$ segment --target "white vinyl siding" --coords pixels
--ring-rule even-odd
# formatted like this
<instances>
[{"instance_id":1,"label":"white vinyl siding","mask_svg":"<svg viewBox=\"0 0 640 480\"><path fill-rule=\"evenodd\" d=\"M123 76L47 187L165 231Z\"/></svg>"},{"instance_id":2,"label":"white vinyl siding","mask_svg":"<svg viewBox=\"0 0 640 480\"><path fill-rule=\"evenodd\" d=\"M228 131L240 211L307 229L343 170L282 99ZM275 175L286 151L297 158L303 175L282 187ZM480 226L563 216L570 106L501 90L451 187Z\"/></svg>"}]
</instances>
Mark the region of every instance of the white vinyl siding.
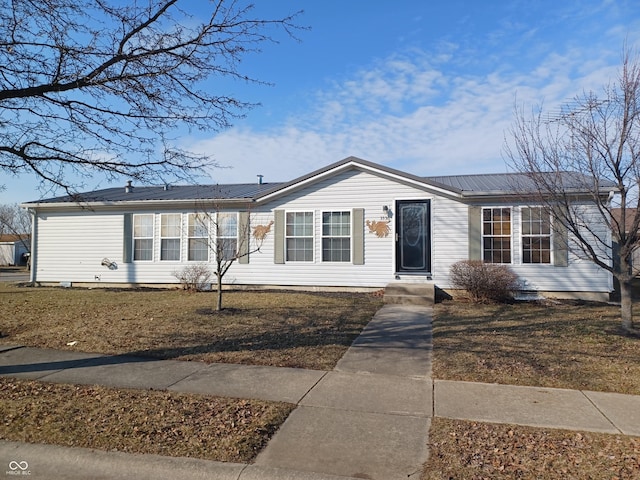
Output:
<instances>
[{"instance_id":1,"label":"white vinyl siding","mask_svg":"<svg viewBox=\"0 0 640 480\"><path fill-rule=\"evenodd\" d=\"M351 212L347 211L338 211L336 212L322 212L322 262L351 262Z\"/></svg>"},{"instance_id":2,"label":"white vinyl siding","mask_svg":"<svg viewBox=\"0 0 640 480\"><path fill-rule=\"evenodd\" d=\"M142 215L133 215L133 261L153 261L154 216L151 214L144 214Z\"/></svg>"}]
</instances>

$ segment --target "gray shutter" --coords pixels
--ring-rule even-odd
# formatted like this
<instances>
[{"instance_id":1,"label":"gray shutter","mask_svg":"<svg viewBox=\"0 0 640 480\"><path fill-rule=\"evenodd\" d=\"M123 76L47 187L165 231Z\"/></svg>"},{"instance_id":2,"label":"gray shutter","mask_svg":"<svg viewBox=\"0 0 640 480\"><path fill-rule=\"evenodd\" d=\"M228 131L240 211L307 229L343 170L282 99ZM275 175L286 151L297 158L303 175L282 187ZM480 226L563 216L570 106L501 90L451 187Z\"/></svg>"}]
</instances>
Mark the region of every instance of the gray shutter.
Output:
<instances>
[{"instance_id":1,"label":"gray shutter","mask_svg":"<svg viewBox=\"0 0 640 480\"><path fill-rule=\"evenodd\" d=\"M553 252L554 266L561 267L567 267L569 262L568 233L566 226L562 222L558 220L558 217L563 219L564 216L562 212L556 209L553 215Z\"/></svg>"},{"instance_id":2,"label":"gray shutter","mask_svg":"<svg viewBox=\"0 0 640 480\"><path fill-rule=\"evenodd\" d=\"M286 224L285 219L285 210L274 210L274 264L285 264L285 228Z\"/></svg>"},{"instance_id":3,"label":"gray shutter","mask_svg":"<svg viewBox=\"0 0 640 480\"><path fill-rule=\"evenodd\" d=\"M482 224L481 220L482 210L480 206L468 206L468 250L469 260L482 260L482 254L481 247L482 245Z\"/></svg>"},{"instance_id":4,"label":"gray shutter","mask_svg":"<svg viewBox=\"0 0 640 480\"><path fill-rule=\"evenodd\" d=\"M123 263L132 263L133 257L133 230L132 213L126 213L123 217Z\"/></svg>"},{"instance_id":5,"label":"gray shutter","mask_svg":"<svg viewBox=\"0 0 640 480\"><path fill-rule=\"evenodd\" d=\"M249 264L250 238L249 212L245 211L239 212L238 233L238 243L239 241L238 249L239 257L238 262L241 264Z\"/></svg>"},{"instance_id":6,"label":"gray shutter","mask_svg":"<svg viewBox=\"0 0 640 480\"><path fill-rule=\"evenodd\" d=\"M364 265L364 209L360 208L354 208L352 214L352 230L353 244L352 263L355 265Z\"/></svg>"}]
</instances>

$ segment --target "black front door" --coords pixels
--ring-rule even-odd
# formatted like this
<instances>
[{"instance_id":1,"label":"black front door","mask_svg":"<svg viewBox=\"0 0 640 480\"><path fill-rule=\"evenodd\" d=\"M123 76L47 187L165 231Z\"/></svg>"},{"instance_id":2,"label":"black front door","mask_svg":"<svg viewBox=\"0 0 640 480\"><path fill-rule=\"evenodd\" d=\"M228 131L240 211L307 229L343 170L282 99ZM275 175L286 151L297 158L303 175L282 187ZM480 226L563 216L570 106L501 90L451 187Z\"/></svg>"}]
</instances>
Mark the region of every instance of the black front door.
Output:
<instances>
[{"instance_id":1,"label":"black front door","mask_svg":"<svg viewBox=\"0 0 640 480\"><path fill-rule=\"evenodd\" d=\"M396 273L404 273L427 274L431 273L430 216L430 200L404 200L396 202Z\"/></svg>"}]
</instances>

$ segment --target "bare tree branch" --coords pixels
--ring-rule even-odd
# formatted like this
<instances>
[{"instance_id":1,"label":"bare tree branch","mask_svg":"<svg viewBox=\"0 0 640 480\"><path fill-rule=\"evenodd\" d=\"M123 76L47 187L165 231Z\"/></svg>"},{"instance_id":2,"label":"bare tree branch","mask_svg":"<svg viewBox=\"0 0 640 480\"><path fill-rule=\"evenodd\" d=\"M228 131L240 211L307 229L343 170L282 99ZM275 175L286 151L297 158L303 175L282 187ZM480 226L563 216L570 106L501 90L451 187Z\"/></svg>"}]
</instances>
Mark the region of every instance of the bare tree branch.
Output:
<instances>
[{"instance_id":1,"label":"bare tree branch","mask_svg":"<svg viewBox=\"0 0 640 480\"><path fill-rule=\"evenodd\" d=\"M70 174L87 176L99 171L146 181L159 176L184 179L215 163L210 159L177 149L171 139L180 127L217 131L226 128L256 105L206 87L205 81L226 78L262 84L261 80L244 75L239 69L240 61L249 54L259 52L262 44L275 41L274 33L279 30L292 37L301 27L295 24L298 13L275 19L255 18L252 4L236 0L214 0L210 2L189 2L182 0L152 0L140 3L112 2L105 0L0 0L0 169L15 174L31 171L44 180L71 191Z\"/></svg>"},{"instance_id":2,"label":"bare tree branch","mask_svg":"<svg viewBox=\"0 0 640 480\"><path fill-rule=\"evenodd\" d=\"M31 231L31 216L27 211L16 204L6 204L4 205L0 205L0 235L5 234L9 234L15 236L18 241L23 245L26 251L31 251L31 246L29 240L29 235Z\"/></svg>"},{"instance_id":3,"label":"bare tree branch","mask_svg":"<svg viewBox=\"0 0 640 480\"><path fill-rule=\"evenodd\" d=\"M622 301L621 312L623 329L634 332L631 296L631 283L634 277L632 266L633 253L640 245L640 57L625 46L619 76L616 81L604 87L602 93L586 92L576 97L558 113L548 116L543 115L541 106L529 116L520 108L515 108L515 120L505 142L505 155L512 168L526 175L534 186L535 201L545 206L555 219L572 234L574 253L593 262L611 273L620 284ZM611 251L609 234L613 241L616 251ZM613 186L616 191L615 197L610 196Z\"/></svg>"}]
</instances>

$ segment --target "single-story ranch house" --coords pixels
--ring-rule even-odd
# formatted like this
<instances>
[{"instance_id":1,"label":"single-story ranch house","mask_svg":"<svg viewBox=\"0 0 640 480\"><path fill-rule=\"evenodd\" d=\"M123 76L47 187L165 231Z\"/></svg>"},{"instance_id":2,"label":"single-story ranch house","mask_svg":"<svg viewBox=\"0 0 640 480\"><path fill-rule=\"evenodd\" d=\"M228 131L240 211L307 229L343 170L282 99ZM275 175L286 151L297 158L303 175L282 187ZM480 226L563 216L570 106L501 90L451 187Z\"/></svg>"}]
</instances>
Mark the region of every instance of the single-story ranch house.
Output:
<instances>
[{"instance_id":1,"label":"single-story ranch house","mask_svg":"<svg viewBox=\"0 0 640 480\"><path fill-rule=\"evenodd\" d=\"M224 276L225 285L321 288L382 288L393 282L431 282L445 291L449 288L450 265L465 258L507 264L519 275L524 290L557 297L577 297L607 300L613 286L611 275L591 262L578 257L568 248L566 231L553 223L540 206L532 205L514 186L524 177L514 174L420 177L356 158L350 157L288 182L198 186L128 186L90 192L77 197L66 196L22 204L33 214L32 251L32 281L43 284L104 285L165 285L179 282L172 272L200 262L215 264L212 236L223 245L220 255L244 252ZM577 195L576 200L589 205L588 197ZM602 234L609 235L603 223Z\"/></svg>"}]
</instances>

